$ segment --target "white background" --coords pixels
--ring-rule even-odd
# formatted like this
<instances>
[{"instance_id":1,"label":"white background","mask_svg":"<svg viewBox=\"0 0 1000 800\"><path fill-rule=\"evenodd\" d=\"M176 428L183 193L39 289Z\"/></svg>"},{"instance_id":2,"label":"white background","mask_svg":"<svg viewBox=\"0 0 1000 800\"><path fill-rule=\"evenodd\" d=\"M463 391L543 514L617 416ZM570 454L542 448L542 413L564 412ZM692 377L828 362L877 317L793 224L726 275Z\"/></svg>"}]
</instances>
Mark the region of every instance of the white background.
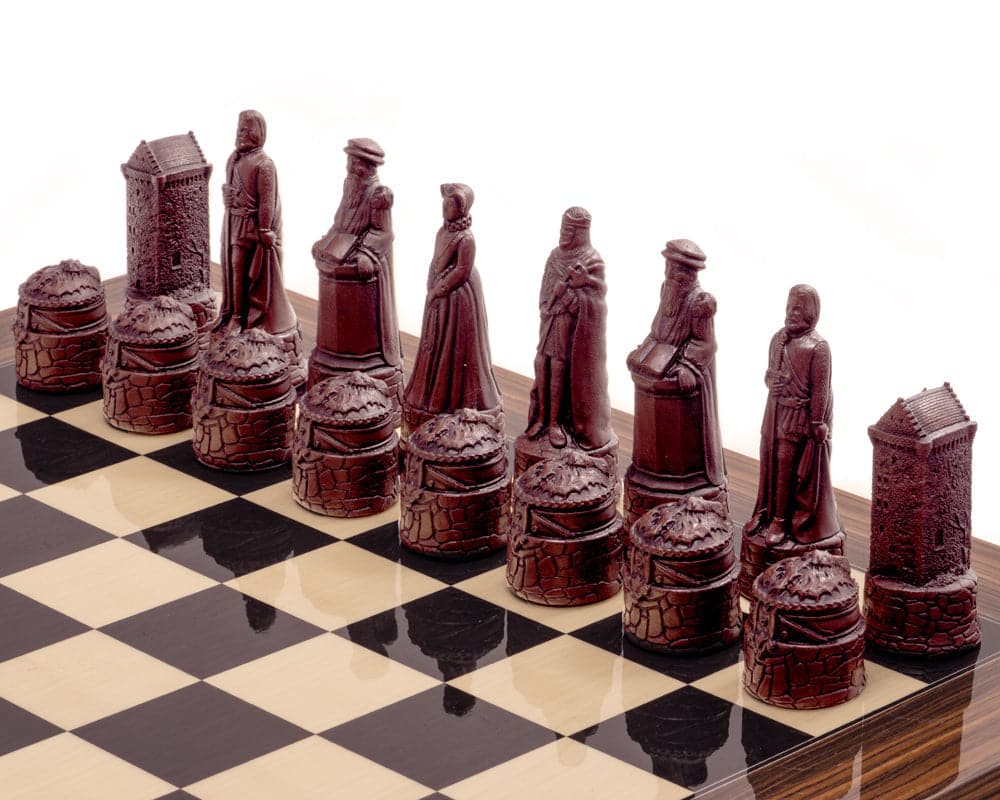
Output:
<instances>
[{"instance_id":1,"label":"white background","mask_svg":"<svg viewBox=\"0 0 1000 800\"><path fill-rule=\"evenodd\" d=\"M949 380L980 429L975 442L974 534L1000 544L1000 523L988 500L1000 482L1000 440L995 371L1000 163L997 22L989 4L869 3L660 3L657 10L625 2L394 3L206 4L20 3L5 11L0 63L2 106L0 212L3 248L0 307L15 305L17 285L37 268L73 256L111 276L125 273L125 182L119 168L140 141L194 130L216 172L212 180L212 241L217 249L222 175L240 109L258 108L270 123L266 149L278 166L284 210L286 283L315 298L317 281L309 247L328 229L340 196L347 138L371 136L388 152L380 178L394 190L398 310L403 330L419 333L426 271L440 217L439 183L465 181L477 192L473 215L496 364L530 374L537 334L537 289L545 257L557 240L560 215L570 205L585 205L593 214L592 240L608 264L609 366L613 404L631 411L632 391L624 356L644 337L656 308L666 239L693 238L709 255L701 284L717 296L719 402L726 447L756 455L768 338L782 323L787 289L799 281L816 285L824 305L818 328L833 347L835 406L833 474L838 486L868 495L872 452L866 429L898 398Z\"/></svg>"}]
</instances>

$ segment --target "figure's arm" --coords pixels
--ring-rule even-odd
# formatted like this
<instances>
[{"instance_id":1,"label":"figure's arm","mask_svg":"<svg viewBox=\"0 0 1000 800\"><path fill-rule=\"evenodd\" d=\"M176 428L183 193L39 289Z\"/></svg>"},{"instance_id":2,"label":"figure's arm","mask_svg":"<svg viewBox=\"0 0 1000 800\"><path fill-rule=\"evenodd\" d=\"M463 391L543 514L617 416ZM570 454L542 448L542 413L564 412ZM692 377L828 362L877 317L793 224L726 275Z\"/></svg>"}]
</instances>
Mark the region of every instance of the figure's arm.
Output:
<instances>
[{"instance_id":1,"label":"figure's arm","mask_svg":"<svg viewBox=\"0 0 1000 800\"><path fill-rule=\"evenodd\" d=\"M462 238L455 248L453 265L440 276L431 292L433 297L442 297L450 293L468 281L475 263L475 240L470 234Z\"/></svg>"},{"instance_id":2,"label":"figure's arm","mask_svg":"<svg viewBox=\"0 0 1000 800\"><path fill-rule=\"evenodd\" d=\"M682 390L689 391L697 385L697 373L703 372L714 358L717 346L714 334L714 317L716 309L716 301L710 293L702 292L692 306L691 337L683 344L683 356L676 368L678 383Z\"/></svg>"},{"instance_id":3,"label":"figure's arm","mask_svg":"<svg viewBox=\"0 0 1000 800\"><path fill-rule=\"evenodd\" d=\"M227 160L226 171L226 176L227 182L222 185L223 202L226 209L231 208L235 189L230 182L233 175L233 166L236 155L234 151Z\"/></svg>"},{"instance_id":4,"label":"figure's arm","mask_svg":"<svg viewBox=\"0 0 1000 800\"><path fill-rule=\"evenodd\" d=\"M768 367L765 373L764 380L766 387L772 392L780 392L784 386L785 376L780 370L781 358L781 352L785 345L785 340L786 334L784 328L773 335L769 348L768 355L769 359L768 363Z\"/></svg>"},{"instance_id":5,"label":"figure's arm","mask_svg":"<svg viewBox=\"0 0 1000 800\"><path fill-rule=\"evenodd\" d=\"M262 244L269 248L275 246L277 239L277 232L271 229L275 219L278 199L277 190L277 177L273 163L268 159L262 163L258 171L257 176L258 207L257 212L259 237Z\"/></svg>"},{"instance_id":6,"label":"figure's arm","mask_svg":"<svg viewBox=\"0 0 1000 800\"><path fill-rule=\"evenodd\" d=\"M811 428L814 438L821 442L826 440L829 435L829 425L827 421L830 417L829 406L832 400L831 394L832 360L829 346L826 341L821 341L814 350L810 366L810 373L812 392L810 399L810 418Z\"/></svg>"}]
</instances>

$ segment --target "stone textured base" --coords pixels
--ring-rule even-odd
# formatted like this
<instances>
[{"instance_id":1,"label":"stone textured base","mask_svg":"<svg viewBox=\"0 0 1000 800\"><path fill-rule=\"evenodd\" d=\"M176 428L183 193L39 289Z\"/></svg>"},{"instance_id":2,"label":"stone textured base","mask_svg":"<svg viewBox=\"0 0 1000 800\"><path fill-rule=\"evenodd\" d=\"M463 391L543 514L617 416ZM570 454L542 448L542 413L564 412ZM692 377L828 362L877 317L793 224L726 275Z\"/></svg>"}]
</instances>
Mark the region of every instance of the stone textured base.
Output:
<instances>
[{"instance_id":1,"label":"stone textured base","mask_svg":"<svg viewBox=\"0 0 1000 800\"><path fill-rule=\"evenodd\" d=\"M383 364L365 369L352 366L342 368L336 368L327 363L328 356L324 359L324 353L316 347L309 356L307 367L308 386L311 387L327 379L338 376L348 374L356 370L363 372L371 377L385 382L388 388L388 395L393 404L396 414L401 414L403 386L403 372L401 368Z\"/></svg>"},{"instance_id":2,"label":"stone textured base","mask_svg":"<svg viewBox=\"0 0 1000 800\"><path fill-rule=\"evenodd\" d=\"M616 594L621 588L621 565L624 543L623 526L619 520L614 525L587 536L569 539L551 538L511 531L508 544L506 579L511 590L522 599L543 605L562 606L584 605L606 599Z\"/></svg>"},{"instance_id":3,"label":"stone textured base","mask_svg":"<svg viewBox=\"0 0 1000 800\"><path fill-rule=\"evenodd\" d=\"M515 479L539 461L560 458L567 449L576 447L571 441L566 447L558 448L552 446L546 433L534 438L529 438L523 434L515 439L515 450L514 473ZM618 443L618 437L612 433L612 439L605 445L596 449L583 451L589 456L604 462L606 472L617 481L618 475L618 463L617 459Z\"/></svg>"},{"instance_id":4,"label":"stone textured base","mask_svg":"<svg viewBox=\"0 0 1000 800\"><path fill-rule=\"evenodd\" d=\"M670 482L665 480L659 485L657 479L630 466L624 478L622 511L627 531L642 516L657 506L678 501L689 496L696 496L721 503L728 509L728 494L727 487L710 485L688 490L675 489L670 486Z\"/></svg>"},{"instance_id":5,"label":"stone textured base","mask_svg":"<svg viewBox=\"0 0 1000 800\"><path fill-rule=\"evenodd\" d=\"M307 362L303 350L300 326L296 322L296 328L286 331L273 334L279 341L281 347L286 356L290 367L289 374L292 385L297 388L306 386L307 370Z\"/></svg>"},{"instance_id":6,"label":"stone textured base","mask_svg":"<svg viewBox=\"0 0 1000 800\"><path fill-rule=\"evenodd\" d=\"M831 537L806 545L787 539L780 545L771 548L766 545L762 534L749 535L743 534L740 557L741 569L739 584L740 594L752 598L753 583L757 576L774 563L786 558L802 556L813 550L825 550L833 555L842 556L845 539L844 531Z\"/></svg>"},{"instance_id":7,"label":"stone textured base","mask_svg":"<svg viewBox=\"0 0 1000 800\"><path fill-rule=\"evenodd\" d=\"M333 517L360 517L380 513L395 503L398 497L398 435L394 434L378 446L356 452L340 454L327 451L311 449L305 445L305 436L296 436L291 457L292 465L293 493L297 502L311 511Z\"/></svg>"},{"instance_id":8,"label":"stone textured base","mask_svg":"<svg viewBox=\"0 0 1000 800\"><path fill-rule=\"evenodd\" d=\"M191 396L196 380L196 363L192 362L178 369L153 373L145 373L109 366L106 361L102 367L104 381L103 392L103 410L107 422L114 427L131 432L147 434L164 434L186 429L192 427Z\"/></svg>"},{"instance_id":9,"label":"stone textured base","mask_svg":"<svg viewBox=\"0 0 1000 800\"><path fill-rule=\"evenodd\" d=\"M742 626L738 586L739 568L737 564L725 578L707 586L686 589L649 584L631 569L627 558L623 571L624 595L624 611L623 622L625 635L638 646L652 651L694 655L711 651L730 645L739 639Z\"/></svg>"},{"instance_id":10,"label":"stone textured base","mask_svg":"<svg viewBox=\"0 0 1000 800\"><path fill-rule=\"evenodd\" d=\"M289 460L294 420L294 393L290 393L286 403L258 409L246 410L195 404L194 413L193 449L197 459L207 466L223 470L240 471L260 471L280 466Z\"/></svg>"},{"instance_id":11,"label":"stone textured base","mask_svg":"<svg viewBox=\"0 0 1000 800\"><path fill-rule=\"evenodd\" d=\"M509 477L502 482L469 492L449 493L418 489L414 491L404 482L401 501L400 539L402 544L412 550L427 555L450 559L473 558L501 549L506 545L509 520L510 487Z\"/></svg>"},{"instance_id":12,"label":"stone textured base","mask_svg":"<svg viewBox=\"0 0 1000 800\"><path fill-rule=\"evenodd\" d=\"M977 611L977 577L972 569L946 585L918 587L892 578L869 574L866 579L864 604L865 616L868 622L868 641L879 647L901 653L923 656L946 655L974 648L980 644L981 632Z\"/></svg>"},{"instance_id":13,"label":"stone textured base","mask_svg":"<svg viewBox=\"0 0 1000 800\"><path fill-rule=\"evenodd\" d=\"M67 392L87 389L101 384L100 362L106 346L107 334L107 321L84 332L62 335L36 333L14 325L16 377L19 384L32 390L51 392Z\"/></svg>"},{"instance_id":14,"label":"stone textured base","mask_svg":"<svg viewBox=\"0 0 1000 800\"><path fill-rule=\"evenodd\" d=\"M865 676L863 656L865 643L864 625L859 625L854 634L823 645L787 644L772 641L765 652L759 652L752 646L753 636L744 638L744 658L743 685L751 695L764 702L781 707L801 709L825 708L843 703L857 696L865 687Z\"/></svg>"}]
</instances>

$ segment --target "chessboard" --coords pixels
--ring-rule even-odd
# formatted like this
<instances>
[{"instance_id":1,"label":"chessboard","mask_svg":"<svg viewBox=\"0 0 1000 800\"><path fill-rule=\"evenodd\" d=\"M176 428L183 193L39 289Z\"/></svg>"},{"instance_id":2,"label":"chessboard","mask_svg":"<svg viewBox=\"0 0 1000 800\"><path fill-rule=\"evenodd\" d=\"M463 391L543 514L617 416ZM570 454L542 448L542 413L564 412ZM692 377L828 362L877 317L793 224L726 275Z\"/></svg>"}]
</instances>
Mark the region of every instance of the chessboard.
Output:
<instances>
[{"instance_id":1,"label":"chessboard","mask_svg":"<svg viewBox=\"0 0 1000 800\"><path fill-rule=\"evenodd\" d=\"M830 709L797 712L764 705L742 691L740 646L697 659L651 654L622 641L622 596L578 609L542 607L521 601L506 589L503 553L464 563L433 560L399 548L398 505L375 517L339 521L311 513L293 501L289 468L245 475L210 470L193 459L189 432L156 437L124 433L104 422L100 392L52 395L22 389L7 362L0 375L0 797L129 799L428 798L823 798L990 797L999 791L1000 630L995 548L978 541L983 641L979 650L941 661L908 660L868 651L866 689L855 701ZM857 580L864 581L864 500L840 496ZM730 454L734 518L747 513L756 477L752 460ZM523 429L526 380L499 370L512 436ZM615 418L628 461L629 419L620 413Z\"/></svg>"}]
</instances>

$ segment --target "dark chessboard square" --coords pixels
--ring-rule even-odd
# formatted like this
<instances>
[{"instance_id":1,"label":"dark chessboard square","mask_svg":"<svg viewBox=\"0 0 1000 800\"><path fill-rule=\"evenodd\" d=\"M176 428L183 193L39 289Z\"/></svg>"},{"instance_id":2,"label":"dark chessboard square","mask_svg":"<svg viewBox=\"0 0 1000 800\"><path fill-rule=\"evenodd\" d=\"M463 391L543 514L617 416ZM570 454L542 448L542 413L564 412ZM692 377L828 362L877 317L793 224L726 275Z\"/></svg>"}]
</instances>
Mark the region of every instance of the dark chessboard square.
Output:
<instances>
[{"instance_id":1,"label":"dark chessboard square","mask_svg":"<svg viewBox=\"0 0 1000 800\"><path fill-rule=\"evenodd\" d=\"M15 364L10 363L0 367L0 393L21 403L47 414L55 414L102 398L102 388L99 386L81 391L71 392L45 392L28 389L17 384Z\"/></svg>"},{"instance_id":2,"label":"dark chessboard square","mask_svg":"<svg viewBox=\"0 0 1000 800\"><path fill-rule=\"evenodd\" d=\"M30 745L60 733L63 730L0 697L0 756L13 751Z\"/></svg>"},{"instance_id":3,"label":"dark chessboard square","mask_svg":"<svg viewBox=\"0 0 1000 800\"><path fill-rule=\"evenodd\" d=\"M289 462L273 469L254 472L232 472L210 468L204 465L196 459L190 441L184 441L151 453L148 457L233 494L244 495L291 478L291 468Z\"/></svg>"},{"instance_id":4,"label":"dark chessboard square","mask_svg":"<svg viewBox=\"0 0 1000 800\"><path fill-rule=\"evenodd\" d=\"M562 635L555 630L452 587L439 591L347 626L334 633L438 679L447 681Z\"/></svg>"},{"instance_id":5,"label":"dark chessboard square","mask_svg":"<svg viewBox=\"0 0 1000 800\"><path fill-rule=\"evenodd\" d=\"M416 553L400 545L398 522L392 522L351 538L351 543L372 553L383 557L441 581L452 585L494 569L506 563L506 553L504 549L470 560L455 560L436 558Z\"/></svg>"},{"instance_id":6,"label":"dark chessboard square","mask_svg":"<svg viewBox=\"0 0 1000 800\"><path fill-rule=\"evenodd\" d=\"M135 453L52 417L48 417L10 429L0 431L0 482L24 493L135 457Z\"/></svg>"},{"instance_id":7,"label":"dark chessboard square","mask_svg":"<svg viewBox=\"0 0 1000 800\"><path fill-rule=\"evenodd\" d=\"M559 738L557 734L449 685L431 689L332 729L321 735L333 742L427 786L438 789L500 764Z\"/></svg>"},{"instance_id":8,"label":"dark chessboard square","mask_svg":"<svg viewBox=\"0 0 1000 800\"><path fill-rule=\"evenodd\" d=\"M74 731L77 736L177 786L187 785L278 749L308 736L307 732L290 723L201 682L94 722Z\"/></svg>"},{"instance_id":9,"label":"dark chessboard square","mask_svg":"<svg viewBox=\"0 0 1000 800\"><path fill-rule=\"evenodd\" d=\"M616 655L620 655L643 666L686 683L692 683L738 662L743 656L740 642L705 655L691 656L672 655L646 650L635 645L624 636L621 613L591 624L572 633L573 636Z\"/></svg>"},{"instance_id":10,"label":"dark chessboard square","mask_svg":"<svg viewBox=\"0 0 1000 800\"><path fill-rule=\"evenodd\" d=\"M335 538L241 498L237 498L146 529L126 537L129 541L216 580L226 581L336 542Z\"/></svg>"},{"instance_id":11,"label":"dark chessboard square","mask_svg":"<svg viewBox=\"0 0 1000 800\"><path fill-rule=\"evenodd\" d=\"M690 686L686 686L576 734L572 738L660 777L692 790L742 772L808 741L808 735Z\"/></svg>"},{"instance_id":12,"label":"dark chessboard square","mask_svg":"<svg viewBox=\"0 0 1000 800\"><path fill-rule=\"evenodd\" d=\"M870 645L866 648L865 660L888 668L929 684L943 680L973 667L978 663L1000 652L1000 623L980 614L981 641L978 648L947 656L939 656L931 658L899 654Z\"/></svg>"},{"instance_id":13,"label":"dark chessboard square","mask_svg":"<svg viewBox=\"0 0 1000 800\"><path fill-rule=\"evenodd\" d=\"M4 522L0 530L0 577L11 574L110 540L113 536L93 526L24 495L20 495L0 503L0 516Z\"/></svg>"},{"instance_id":14,"label":"dark chessboard square","mask_svg":"<svg viewBox=\"0 0 1000 800\"><path fill-rule=\"evenodd\" d=\"M185 791L179 790L155 799L158 800L199 800Z\"/></svg>"},{"instance_id":15,"label":"dark chessboard square","mask_svg":"<svg viewBox=\"0 0 1000 800\"><path fill-rule=\"evenodd\" d=\"M271 606L225 586L217 586L108 625L101 631L199 678L205 678L313 637L324 631Z\"/></svg>"},{"instance_id":16,"label":"dark chessboard square","mask_svg":"<svg viewBox=\"0 0 1000 800\"><path fill-rule=\"evenodd\" d=\"M0 585L0 663L91 630L87 626L7 587Z\"/></svg>"}]
</instances>

